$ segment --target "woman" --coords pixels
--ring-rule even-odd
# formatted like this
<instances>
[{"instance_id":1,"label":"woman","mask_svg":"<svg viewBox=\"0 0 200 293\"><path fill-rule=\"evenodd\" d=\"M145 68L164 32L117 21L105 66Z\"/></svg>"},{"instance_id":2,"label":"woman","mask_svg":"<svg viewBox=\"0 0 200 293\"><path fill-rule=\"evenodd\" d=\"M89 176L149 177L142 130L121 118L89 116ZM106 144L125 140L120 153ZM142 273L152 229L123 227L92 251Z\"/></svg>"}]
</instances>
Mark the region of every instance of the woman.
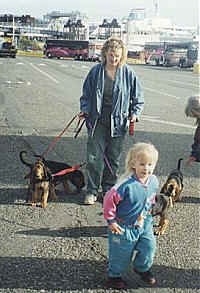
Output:
<instances>
[{"instance_id":1,"label":"woman","mask_svg":"<svg viewBox=\"0 0 200 293\"><path fill-rule=\"evenodd\" d=\"M122 41L116 38L109 38L104 44L101 52L102 62L94 66L90 71L84 81L82 95L80 99L80 118L86 118L86 123L88 130L87 155L87 175L88 179L87 188L87 194L85 198L84 203L89 205L94 204L97 199L99 188L102 188L103 194L115 184L117 177L117 173L119 165L120 156L129 121L134 122L138 119L143 109L144 103L143 95L139 81L135 73L126 63L127 54L126 49Z\"/></svg>"},{"instance_id":2,"label":"woman","mask_svg":"<svg viewBox=\"0 0 200 293\"><path fill-rule=\"evenodd\" d=\"M191 153L187 161L188 166L194 162L200 162L200 96L199 94L192 96L188 98L187 104L185 108L185 112L186 116L191 117L196 119L196 129L194 135L194 141L191 147Z\"/></svg>"}]
</instances>

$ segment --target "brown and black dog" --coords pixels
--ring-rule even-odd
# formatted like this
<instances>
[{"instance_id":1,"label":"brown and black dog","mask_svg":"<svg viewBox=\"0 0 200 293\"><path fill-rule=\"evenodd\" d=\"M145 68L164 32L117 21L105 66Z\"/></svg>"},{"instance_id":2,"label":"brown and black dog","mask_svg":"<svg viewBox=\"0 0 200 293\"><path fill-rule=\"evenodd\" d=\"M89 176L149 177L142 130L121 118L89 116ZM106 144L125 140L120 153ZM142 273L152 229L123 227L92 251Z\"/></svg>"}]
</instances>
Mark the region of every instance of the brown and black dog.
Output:
<instances>
[{"instance_id":1,"label":"brown and black dog","mask_svg":"<svg viewBox=\"0 0 200 293\"><path fill-rule=\"evenodd\" d=\"M164 194L160 193L156 195L155 199L155 203L152 208L151 213L154 218L154 216L158 216L160 217L158 226L155 232L155 234L159 236L164 234L169 224L168 214L168 210L170 205L170 201L168 196Z\"/></svg>"},{"instance_id":2,"label":"brown and black dog","mask_svg":"<svg viewBox=\"0 0 200 293\"><path fill-rule=\"evenodd\" d=\"M73 171L63 175L56 176L52 176L52 181L55 186L61 183L63 184L64 189L66 193L70 193L72 192L69 185L69 182L76 187L78 193L79 191L80 193L81 189L85 186L85 180L83 172L80 170L75 170ZM62 162L47 160L36 155L39 159L41 159L43 163L52 175L53 175L61 171L66 169L70 169L72 166ZM21 162L27 166L31 167L31 164L25 159L26 151L21 151L20 154L20 158Z\"/></svg>"},{"instance_id":3,"label":"brown and black dog","mask_svg":"<svg viewBox=\"0 0 200 293\"><path fill-rule=\"evenodd\" d=\"M85 179L82 171L80 170L74 170L74 171L67 173L63 175L53 176L53 181L55 185L62 183L65 191L67 193L71 193L72 191L69 185L69 182L76 187L77 191L78 192L82 191L81 190L85 185ZM63 162L54 161L48 160L43 159L44 164L49 168L52 174L55 174L63 170L71 169L73 167Z\"/></svg>"},{"instance_id":4,"label":"brown and black dog","mask_svg":"<svg viewBox=\"0 0 200 293\"><path fill-rule=\"evenodd\" d=\"M178 161L177 169L172 170L167 178L166 182L164 184L161 189L159 194L157 194L155 199L155 203L152 208L152 215L155 216L160 216L160 220L158 225L158 229L155 232L156 235L163 235L165 232L169 224L168 213L168 211L169 207L173 207L174 203L175 202L181 199L181 193L183 189L183 175L181 171L180 172L182 158L181 157Z\"/></svg>"},{"instance_id":5,"label":"brown and black dog","mask_svg":"<svg viewBox=\"0 0 200 293\"><path fill-rule=\"evenodd\" d=\"M39 203L41 203L41 208L46 208L47 204L48 198L53 199L57 199L57 197L55 193L55 187L53 183L52 183L50 171L48 169L40 159L37 160L34 164L30 164L30 163L24 161L24 157L22 156L27 152L23 151L21 152L20 153L20 159L24 164L30 168L30 172L23 178L28 179L29 179L29 183L26 201L31 203L33 207Z\"/></svg>"},{"instance_id":6,"label":"brown and black dog","mask_svg":"<svg viewBox=\"0 0 200 293\"><path fill-rule=\"evenodd\" d=\"M183 188L183 175L180 169L181 167L181 161L184 159L180 158L178 161L177 168L171 171L167 178L166 182L164 184L161 189L160 193L162 193L168 196L169 196L171 202L170 203L171 206L173 206L174 202L181 200L181 195Z\"/></svg>"}]
</instances>

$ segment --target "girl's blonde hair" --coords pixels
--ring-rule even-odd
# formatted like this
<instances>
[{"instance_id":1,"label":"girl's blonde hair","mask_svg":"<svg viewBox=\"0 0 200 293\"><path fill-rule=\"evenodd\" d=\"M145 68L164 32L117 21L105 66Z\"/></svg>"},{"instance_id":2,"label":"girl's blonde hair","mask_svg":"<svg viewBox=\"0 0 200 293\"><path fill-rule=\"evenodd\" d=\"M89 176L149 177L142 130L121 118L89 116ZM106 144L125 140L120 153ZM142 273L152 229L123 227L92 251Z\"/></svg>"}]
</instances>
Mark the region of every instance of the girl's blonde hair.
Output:
<instances>
[{"instance_id":1,"label":"girl's blonde hair","mask_svg":"<svg viewBox=\"0 0 200 293\"><path fill-rule=\"evenodd\" d=\"M139 159L137 158L141 156L143 157L152 160L152 162L156 164L158 159L158 151L153 144L149 143L139 142L135 144L134 144L132 148L130 148L127 154L125 161L125 173L121 176L124 177L125 177L133 173L135 162Z\"/></svg>"},{"instance_id":2,"label":"girl's blonde hair","mask_svg":"<svg viewBox=\"0 0 200 293\"><path fill-rule=\"evenodd\" d=\"M106 55L109 49L113 50L114 51L119 50L117 49L122 49L122 56L119 64L120 66L126 63L127 59L127 51L125 46L122 40L117 38L112 37L108 39L107 39L103 46L101 50L101 55L102 63L105 64L106 62Z\"/></svg>"},{"instance_id":3,"label":"girl's blonde hair","mask_svg":"<svg viewBox=\"0 0 200 293\"><path fill-rule=\"evenodd\" d=\"M186 116L190 117L197 118L197 119L196 123L199 124L200 122L200 95L196 95L189 97L185 108L185 112Z\"/></svg>"}]
</instances>

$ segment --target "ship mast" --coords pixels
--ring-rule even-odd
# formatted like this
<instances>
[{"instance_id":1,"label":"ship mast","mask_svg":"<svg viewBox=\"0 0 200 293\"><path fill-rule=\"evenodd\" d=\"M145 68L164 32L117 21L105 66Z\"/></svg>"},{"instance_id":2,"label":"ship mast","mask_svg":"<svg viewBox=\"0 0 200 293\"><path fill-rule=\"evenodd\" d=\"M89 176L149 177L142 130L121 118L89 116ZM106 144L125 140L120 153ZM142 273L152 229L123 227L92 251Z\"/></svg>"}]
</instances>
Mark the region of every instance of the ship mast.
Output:
<instances>
[{"instance_id":1,"label":"ship mast","mask_svg":"<svg viewBox=\"0 0 200 293\"><path fill-rule=\"evenodd\" d=\"M155 13L155 17L159 17L159 0L154 0L154 5Z\"/></svg>"}]
</instances>

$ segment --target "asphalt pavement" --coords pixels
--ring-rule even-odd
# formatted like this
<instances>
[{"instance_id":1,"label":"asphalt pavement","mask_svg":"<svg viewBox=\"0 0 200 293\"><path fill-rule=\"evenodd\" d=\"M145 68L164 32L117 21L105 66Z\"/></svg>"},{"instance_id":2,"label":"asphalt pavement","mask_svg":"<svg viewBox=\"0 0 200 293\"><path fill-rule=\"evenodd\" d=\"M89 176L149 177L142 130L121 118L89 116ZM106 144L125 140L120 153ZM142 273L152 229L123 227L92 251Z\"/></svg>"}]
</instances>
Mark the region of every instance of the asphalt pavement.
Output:
<instances>
[{"instance_id":1,"label":"asphalt pavement","mask_svg":"<svg viewBox=\"0 0 200 293\"><path fill-rule=\"evenodd\" d=\"M78 63L67 63L70 81L66 77L66 82L58 84L52 80L48 84L48 90L44 92L44 80L38 80L34 87L37 76L30 76L26 66L26 71L22 70L22 64L15 64L15 62L27 64L28 59L8 60L7 65L1 63L1 68L6 69L10 75L5 77L0 71L1 82L0 87L0 100L2 107L0 114L0 159L1 163L0 174L0 292L86 292L90 293L111 292L118 291L105 289L105 284L107 268L107 228L102 213L102 206L99 201L93 206L83 206L84 190L80 193L65 194L61 185L57 189L58 201L49 202L46 211L40 208L27 205L25 201L27 189L27 183L23 176L30 170L19 161L19 152L24 149L28 151L30 155L34 152L42 152L62 129L77 110L77 105L78 100L74 100L80 90L76 87L87 71L87 63L77 72ZM157 251L153 267L153 271L157 279L156 285L152 288L145 285L133 271L130 266L125 278L130 288L124 292L136 293L149 292L185 292L200 292L199 271L199 206L200 202L199 193L199 165L195 164L188 168L183 162L182 169L184 176L184 186L182 202L177 202L169 212L170 225L165 235L157 237ZM190 71L181 75L179 81L186 85L173 92L171 88L166 86L166 79L175 82L175 74L179 77L175 70L163 73L149 68L138 67L137 71L139 75L144 77L144 87L146 88L147 104L156 104L153 109L149 106L140 122L137 124L134 138L127 136L121 160L120 172L122 172L126 150L136 141L152 141L160 151L159 161L155 171L162 185L168 173L175 167L180 156L187 157L194 129L193 122L189 122L187 127L185 118L176 117L176 113L168 109L169 100L174 96L173 105L180 102L179 108L184 107L184 103L176 98L184 94L186 98L191 91L192 81L188 81ZM73 127L59 141L49 155L50 159L66 160L71 163L79 163L85 161L86 141L86 132L84 128L78 138L74 139ZM64 78L66 73L62 63L53 62L48 72L58 81ZM58 87L69 93L70 89L67 85L71 83L71 92L77 91L71 97L70 105L67 112L62 110L67 98L61 99ZM43 59L33 66L47 73L47 67L42 67ZM46 100L55 98L54 109L60 108L52 114L51 103L47 102L45 111ZM154 93L151 76L165 81L154 82ZM159 91L168 93L168 102L162 96ZM22 84L14 84L15 75L17 81L21 77ZM159 219L155 218L155 226ZM11 83L5 83L10 79ZM32 86L27 85L30 81Z\"/></svg>"}]
</instances>

